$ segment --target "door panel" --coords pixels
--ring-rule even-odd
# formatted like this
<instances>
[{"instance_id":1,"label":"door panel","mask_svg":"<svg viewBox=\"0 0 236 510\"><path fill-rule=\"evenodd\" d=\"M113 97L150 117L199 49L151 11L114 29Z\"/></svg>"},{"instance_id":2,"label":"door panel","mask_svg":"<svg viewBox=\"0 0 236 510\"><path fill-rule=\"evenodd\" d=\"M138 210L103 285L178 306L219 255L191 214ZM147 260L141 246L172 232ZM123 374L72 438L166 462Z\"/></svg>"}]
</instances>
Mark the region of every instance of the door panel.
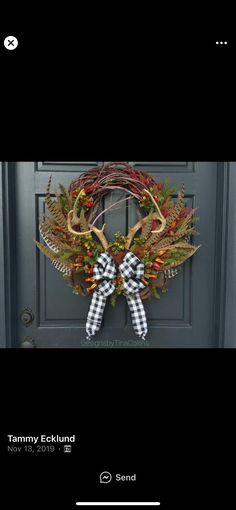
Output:
<instances>
[{"instance_id":1,"label":"door panel","mask_svg":"<svg viewBox=\"0 0 236 510\"><path fill-rule=\"evenodd\" d=\"M149 331L146 344L137 340L132 328L129 312L123 297L117 300L116 308L112 308L108 297L101 331L96 335L94 347L155 347L217 347L214 331L213 316L215 261L217 171L217 163L189 162L139 162L134 164L163 181L168 175L178 191L184 181L186 189L186 204L198 208L200 236L195 238L194 243L203 245L193 258L186 262L181 273L169 282L169 292L161 295L161 300L144 301L148 322ZM60 182L67 186L76 175L95 166L97 162L56 162L30 163L16 163L15 172L17 256L17 322L19 345L27 335L31 337L37 347L88 347L85 340L85 324L91 296L80 298L72 293L71 289L64 283L62 276L38 250L34 243L34 239L39 239L38 226L39 219L45 212L44 198L49 176L52 175L52 193ZM109 239L118 230L125 233L137 220L136 205L130 201L127 206L109 212L101 221L106 222L106 234ZM19 318L21 311L26 307L31 307L35 317L32 324L26 327ZM111 196L113 202L121 194L117 192ZM105 198L105 205L109 204L111 195Z\"/></svg>"}]
</instances>

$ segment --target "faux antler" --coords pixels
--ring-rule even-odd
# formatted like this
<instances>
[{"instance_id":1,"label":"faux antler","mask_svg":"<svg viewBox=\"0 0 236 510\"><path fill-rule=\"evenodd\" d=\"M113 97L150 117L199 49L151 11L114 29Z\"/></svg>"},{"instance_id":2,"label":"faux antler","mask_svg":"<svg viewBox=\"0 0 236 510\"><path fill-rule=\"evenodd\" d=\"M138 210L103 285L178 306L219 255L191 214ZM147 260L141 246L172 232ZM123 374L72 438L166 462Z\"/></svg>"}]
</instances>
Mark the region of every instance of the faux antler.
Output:
<instances>
[{"instance_id":1,"label":"faux antler","mask_svg":"<svg viewBox=\"0 0 236 510\"><path fill-rule=\"evenodd\" d=\"M143 225L144 224L147 217L145 217L138 221L133 227L129 228L129 230L127 238L125 245L125 248L128 249L129 249L133 238L136 233Z\"/></svg>"},{"instance_id":2,"label":"faux antler","mask_svg":"<svg viewBox=\"0 0 236 510\"><path fill-rule=\"evenodd\" d=\"M79 219L77 215L77 208L79 200L81 196L81 195L84 191L85 190L81 189L75 201L73 208L70 212L69 215L72 211L73 215L72 220L72 225L74 225L78 223L79 221Z\"/></svg>"},{"instance_id":3,"label":"faux antler","mask_svg":"<svg viewBox=\"0 0 236 510\"><path fill-rule=\"evenodd\" d=\"M73 223L73 218L70 217L73 215L73 210L70 210L67 217L67 228L70 233L76 236L85 235L90 233L92 231L90 230L82 232L79 232L73 229L72 227L71 220ZM77 222L78 223L79 221L79 217Z\"/></svg>"},{"instance_id":4,"label":"faux antler","mask_svg":"<svg viewBox=\"0 0 236 510\"><path fill-rule=\"evenodd\" d=\"M89 224L89 226L90 230L82 232L78 232L73 229L71 225L71 215L73 214L73 210L72 210L68 213L67 222L67 227L69 232L76 236L79 236L86 235L92 232L97 236L101 243L105 251L106 250L108 249L109 244L104 234L104 233L105 223L101 229L96 228L94 225Z\"/></svg>"},{"instance_id":5,"label":"faux antler","mask_svg":"<svg viewBox=\"0 0 236 510\"><path fill-rule=\"evenodd\" d=\"M82 188L79 193L76 199L72 210L69 211L67 218L67 225L68 231L74 235L85 235L90 233L91 231L92 230L82 232L78 232L73 229L72 227L77 224L78 224L80 220L78 217L77 212L77 208L78 202L81 196L81 195L84 191Z\"/></svg>"},{"instance_id":6,"label":"faux antler","mask_svg":"<svg viewBox=\"0 0 236 510\"><path fill-rule=\"evenodd\" d=\"M157 230L153 230L152 233L161 233L165 228L166 224L166 220L164 216L163 216L157 203L150 192L146 189L144 189L144 192L148 194L150 197L157 211L156 216L157 214L156 219L158 219L161 223L161 225L159 229Z\"/></svg>"},{"instance_id":7,"label":"faux antler","mask_svg":"<svg viewBox=\"0 0 236 510\"><path fill-rule=\"evenodd\" d=\"M144 224L150 219L149 215L145 217L140 219L134 226L130 228L128 234L125 246L126 249L129 249L133 238L138 230L143 227ZM159 217L157 215L157 213L153 213L153 219L159 219Z\"/></svg>"},{"instance_id":8,"label":"faux antler","mask_svg":"<svg viewBox=\"0 0 236 510\"><path fill-rule=\"evenodd\" d=\"M89 225L89 226L96 236L97 236L101 243L105 251L108 249L109 245L109 244L104 234L104 233L105 223L101 229L96 228L94 225Z\"/></svg>"}]
</instances>

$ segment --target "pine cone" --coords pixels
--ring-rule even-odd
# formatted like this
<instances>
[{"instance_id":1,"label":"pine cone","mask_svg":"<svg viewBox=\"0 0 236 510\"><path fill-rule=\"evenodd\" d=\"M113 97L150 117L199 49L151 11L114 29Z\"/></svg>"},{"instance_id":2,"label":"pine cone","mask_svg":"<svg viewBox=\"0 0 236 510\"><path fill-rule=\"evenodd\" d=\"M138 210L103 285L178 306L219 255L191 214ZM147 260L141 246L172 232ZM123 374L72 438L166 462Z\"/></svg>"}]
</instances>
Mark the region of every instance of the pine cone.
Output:
<instances>
[{"instance_id":1,"label":"pine cone","mask_svg":"<svg viewBox=\"0 0 236 510\"><path fill-rule=\"evenodd\" d=\"M115 254L113 252L111 248L108 251L109 253L112 257L116 265L119 266L122 262L124 257L128 251L129 250L123 250Z\"/></svg>"},{"instance_id":2,"label":"pine cone","mask_svg":"<svg viewBox=\"0 0 236 510\"><path fill-rule=\"evenodd\" d=\"M141 293L139 293L142 300L148 299L152 295L151 290L149 286L146 287L139 292Z\"/></svg>"},{"instance_id":3,"label":"pine cone","mask_svg":"<svg viewBox=\"0 0 236 510\"><path fill-rule=\"evenodd\" d=\"M79 285L80 285L85 295L87 295L86 289L91 285L91 284L85 281L85 280L88 276L89 275L84 272L85 271L81 272L72 271L72 278L73 284L74 286Z\"/></svg>"},{"instance_id":4,"label":"pine cone","mask_svg":"<svg viewBox=\"0 0 236 510\"><path fill-rule=\"evenodd\" d=\"M142 258L144 256L145 248L146 250L145 245L143 246L136 246L135 249L135 255L140 258Z\"/></svg>"},{"instance_id":5,"label":"pine cone","mask_svg":"<svg viewBox=\"0 0 236 510\"><path fill-rule=\"evenodd\" d=\"M160 273L159 271L157 278L152 280L152 285L155 285L155 287L162 288L164 287L165 283L165 276L163 271L161 271Z\"/></svg>"}]
</instances>

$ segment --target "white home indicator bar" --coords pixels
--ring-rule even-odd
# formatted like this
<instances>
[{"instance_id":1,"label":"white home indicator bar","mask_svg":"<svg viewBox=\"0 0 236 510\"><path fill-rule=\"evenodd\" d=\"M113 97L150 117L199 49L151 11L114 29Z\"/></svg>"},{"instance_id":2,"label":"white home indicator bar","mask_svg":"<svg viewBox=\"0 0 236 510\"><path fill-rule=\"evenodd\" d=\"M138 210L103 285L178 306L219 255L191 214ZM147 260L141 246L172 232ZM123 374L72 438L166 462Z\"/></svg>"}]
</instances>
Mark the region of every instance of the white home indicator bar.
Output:
<instances>
[{"instance_id":1,"label":"white home indicator bar","mask_svg":"<svg viewBox=\"0 0 236 510\"><path fill-rule=\"evenodd\" d=\"M79 506L159 506L160 504L160 502L76 502L76 505Z\"/></svg>"}]
</instances>

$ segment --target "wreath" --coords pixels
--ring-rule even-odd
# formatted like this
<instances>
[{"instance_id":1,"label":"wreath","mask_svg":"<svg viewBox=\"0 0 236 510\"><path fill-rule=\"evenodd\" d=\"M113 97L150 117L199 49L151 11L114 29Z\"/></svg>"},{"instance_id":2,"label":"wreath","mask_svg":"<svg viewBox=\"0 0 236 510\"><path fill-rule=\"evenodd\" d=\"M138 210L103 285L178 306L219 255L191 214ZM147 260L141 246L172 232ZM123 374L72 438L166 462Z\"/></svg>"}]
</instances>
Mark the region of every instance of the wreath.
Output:
<instances>
[{"instance_id":1,"label":"wreath","mask_svg":"<svg viewBox=\"0 0 236 510\"><path fill-rule=\"evenodd\" d=\"M113 307L118 296L123 294L127 300L135 333L144 340L147 333L147 321L142 301L149 298L161 298L158 289L165 293L168 289L167 281L179 273L182 264L189 258L193 256L200 246L195 246L190 243L191 236L198 234L193 225L198 218L194 217L195 209L185 206L184 199L185 190L183 184L176 201L172 198L176 190L170 184L170 180L166 179L164 183L156 181L151 175L126 163L109 163L94 168L83 173L71 183L68 189L60 184L53 200L50 192L52 175L49 180L45 198L49 216L45 215L39 222L39 231L45 244L35 241L38 247L44 255L50 259L55 268L63 273L63 277L72 288L74 293L80 296L92 294L92 300L89 310L86 324L87 338L89 339L100 329L104 310L108 296L110 296ZM107 240L105 233L105 223L100 229L96 224L108 210L134 199L139 206L137 223L129 229L128 234L116 232L113 240ZM102 210L103 198L114 190L122 190L125 196Z\"/></svg>"}]
</instances>

